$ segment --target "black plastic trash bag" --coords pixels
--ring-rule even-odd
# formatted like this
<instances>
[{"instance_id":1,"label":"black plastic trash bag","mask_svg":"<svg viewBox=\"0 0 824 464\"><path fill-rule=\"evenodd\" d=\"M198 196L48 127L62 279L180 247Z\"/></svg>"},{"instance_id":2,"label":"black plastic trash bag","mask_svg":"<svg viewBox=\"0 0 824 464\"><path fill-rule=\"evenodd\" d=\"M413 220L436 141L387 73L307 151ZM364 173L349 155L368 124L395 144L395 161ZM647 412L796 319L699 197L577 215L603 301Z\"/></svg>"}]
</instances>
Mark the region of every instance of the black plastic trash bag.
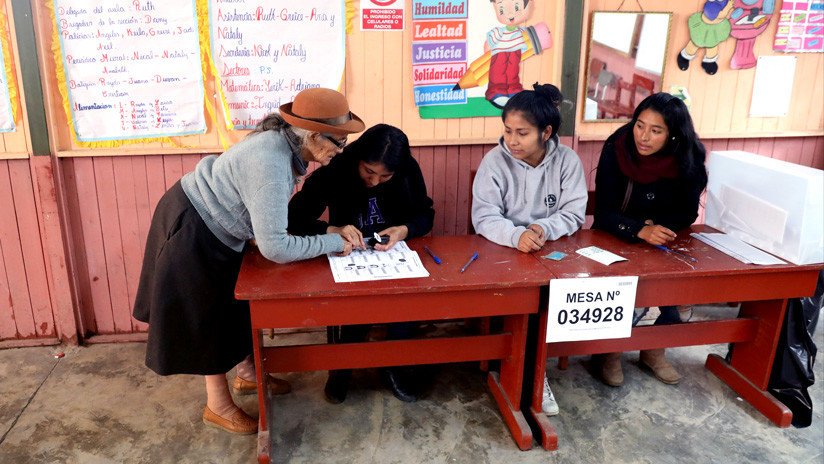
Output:
<instances>
[{"instance_id":1,"label":"black plastic trash bag","mask_svg":"<svg viewBox=\"0 0 824 464\"><path fill-rule=\"evenodd\" d=\"M792 425L801 428L809 426L812 420L812 401L807 390L815 381L813 370L817 349L812 337L816 327L821 310L824 305L824 270L819 275L817 286L814 295L810 297L790 299L774 362L768 387L769 392L788 407L793 412Z\"/></svg>"}]
</instances>

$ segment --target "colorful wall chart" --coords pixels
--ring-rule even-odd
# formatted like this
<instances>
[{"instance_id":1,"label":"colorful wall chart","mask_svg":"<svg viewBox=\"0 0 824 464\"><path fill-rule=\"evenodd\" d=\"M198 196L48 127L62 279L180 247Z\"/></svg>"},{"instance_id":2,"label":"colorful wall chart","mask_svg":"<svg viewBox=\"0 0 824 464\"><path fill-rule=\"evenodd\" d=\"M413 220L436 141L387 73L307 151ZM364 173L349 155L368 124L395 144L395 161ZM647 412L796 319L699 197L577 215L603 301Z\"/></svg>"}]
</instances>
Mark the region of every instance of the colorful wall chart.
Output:
<instances>
[{"instance_id":1,"label":"colorful wall chart","mask_svg":"<svg viewBox=\"0 0 824 464\"><path fill-rule=\"evenodd\" d=\"M145 0L54 0L55 34L60 46L55 58L67 111L78 142L90 142L129 139L145 139L205 132L203 87L195 1L164 2Z\"/></svg>"},{"instance_id":2,"label":"colorful wall chart","mask_svg":"<svg viewBox=\"0 0 824 464\"><path fill-rule=\"evenodd\" d=\"M412 24L413 34L412 47L413 87L415 104L420 107L462 104L467 102L466 90L453 88L467 68L467 44L466 37L468 6L468 0L446 2L431 0L413 0L412 5Z\"/></svg>"},{"instance_id":3,"label":"colorful wall chart","mask_svg":"<svg viewBox=\"0 0 824 464\"><path fill-rule=\"evenodd\" d=\"M801 52L824 52L824 0L810 0L801 2L792 2L786 1L782 3L779 20L774 43L774 50L788 53Z\"/></svg>"},{"instance_id":4,"label":"colorful wall chart","mask_svg":"<svg viewBox=\"0 0 824 464\"><path fill-rule=\"evenodd\" d=\"M303 89L315 87L339 88L344 73L346 12L344 0L316 0L310 3L281 0L240 0L229 2L222 0L210 0L209 6L211 50L215 74L220 81L228 127L251 129L268 114L277 110L280 105L292 101L295 95Z\"/></svg>"}]
</instances>

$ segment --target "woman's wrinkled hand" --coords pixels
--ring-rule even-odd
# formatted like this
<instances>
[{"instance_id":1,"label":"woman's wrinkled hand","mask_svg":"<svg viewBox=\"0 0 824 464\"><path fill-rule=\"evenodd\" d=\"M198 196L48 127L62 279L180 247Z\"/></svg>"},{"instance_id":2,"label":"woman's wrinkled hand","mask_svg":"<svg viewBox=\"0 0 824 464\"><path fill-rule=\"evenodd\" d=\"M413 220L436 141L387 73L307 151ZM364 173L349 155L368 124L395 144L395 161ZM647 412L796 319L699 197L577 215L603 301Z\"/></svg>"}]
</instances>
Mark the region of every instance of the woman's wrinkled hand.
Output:
<instances>
[{"instance_id":1,"label":"woman's wrinkled hand","mask_svg":"<svg viewBox=\"0 0 824 464\"><path fill-rule=\"evenodd\" d=\"M408 234L408 230L407 226L403 225L401 226L390 227L379 232L378 235L386 235L390 238L384 243L376 244L373 249L380 251L386 251L392 248L397 242L405 239Z\"/></svg>"},{"instance_id":2,"label":"woman's wrinkled hand","mask_svg":"<svg viewBox=\"0 0 824 464\"><path fill-rule=\"evenodd\" d=\"M347 225L342 227L331 226L327 227L327 233L334 233L340 235L344 241L350 244L351 248L362 249L366 248L361 231L353 225Z\"/></svg>"}]
</instances>

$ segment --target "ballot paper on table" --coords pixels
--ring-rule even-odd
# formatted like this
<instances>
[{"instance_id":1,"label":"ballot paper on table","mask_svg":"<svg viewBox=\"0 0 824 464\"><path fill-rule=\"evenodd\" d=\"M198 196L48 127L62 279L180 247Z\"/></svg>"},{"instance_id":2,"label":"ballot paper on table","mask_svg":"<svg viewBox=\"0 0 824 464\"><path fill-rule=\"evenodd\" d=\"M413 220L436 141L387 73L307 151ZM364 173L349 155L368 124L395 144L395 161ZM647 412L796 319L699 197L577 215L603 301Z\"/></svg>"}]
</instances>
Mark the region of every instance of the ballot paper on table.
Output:
<instances>
[{"instance_id":1,"label":"ballot paper on table","mask_svg":"<svg viewBox=\"0 0 824 464\"><path fill-rule=\"evenodd\" d=\"M362 250L353 250L348 256L336 256L332 254L327 255L335 282L353 282L422 277L428 277L429 273L424 267L418 254L409 248L405 241L399 241L389 251L379 251L369 248Z\"/></svg>"},{"instance_id":2,"label":"ballot paper on table","mask_svg":"<svg viewBox=\"0 0 824 464\"><path fill-rule=\"evenodd\" d=\"M746 264L766 265L779 264L785 264L785 262L733 236L722 233L708 233L692 233L691 236Z\"/></svg>"},{"instance_id":3,"label":"ballot paper on table","mask_svg":"<svg viewBox=\"0 0 824 464\"><path fill-rule=\"evenodd\" d=\"M608 265L620 261L625 261L628 259L595 246L591 246L577 250L576 253L596 261L605 265Z\"/></svg>"}]
</instances>

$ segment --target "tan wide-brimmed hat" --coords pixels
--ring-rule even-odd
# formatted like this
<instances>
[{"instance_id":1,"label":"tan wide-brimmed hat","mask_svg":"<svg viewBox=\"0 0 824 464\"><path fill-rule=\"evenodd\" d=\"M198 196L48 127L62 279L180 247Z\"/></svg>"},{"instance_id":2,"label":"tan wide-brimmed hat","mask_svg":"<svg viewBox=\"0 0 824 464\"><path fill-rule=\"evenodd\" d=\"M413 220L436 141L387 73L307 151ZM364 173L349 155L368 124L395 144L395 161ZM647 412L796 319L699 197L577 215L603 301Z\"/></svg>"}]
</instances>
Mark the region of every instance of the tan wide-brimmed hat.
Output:
<instances>
[{"instance_id":1,"label":"tan wide-brimmed hat","mask_svg":"<svg viewBox=\"0 0 824 464\"><path fill-rule=\"evenodd\" d=\"M343 135L364 131L365 123L357 116L349 110L349 106L345 96L334 90L323 88L309 88L298 93L292 102L280 106L279 110L283 119L291 125L310 131L338 135Z\"/></svg>"}]
</instances>

